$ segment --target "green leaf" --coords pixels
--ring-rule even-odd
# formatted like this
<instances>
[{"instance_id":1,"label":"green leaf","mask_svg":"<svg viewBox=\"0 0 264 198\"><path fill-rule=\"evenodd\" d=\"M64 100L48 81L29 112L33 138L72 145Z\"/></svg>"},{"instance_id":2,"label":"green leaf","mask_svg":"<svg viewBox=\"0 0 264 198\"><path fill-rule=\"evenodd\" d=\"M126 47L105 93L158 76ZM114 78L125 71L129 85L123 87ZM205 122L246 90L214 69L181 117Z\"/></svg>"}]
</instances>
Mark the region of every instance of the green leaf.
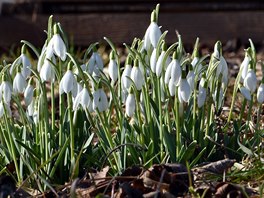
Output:
<instances>
[{"instance_id":1,"label":"green leaf","mask_svg":"<svg viewBox=\"0 0 264 198\"><path fill-rule=\"evenodd\" d=\"M85 143L83 147L83 150L85 150L91 143L93 139L94 135L94 133L92 133Z\"/></svg>"},{"instance_id":2,"label":"green leaf","mask_svg":"<svg viewBox=\"0 0 264 198\"><path fill-rule=\"evenodd\" d=\"M193 155L197 145L197 141L195 139L187 148L184 152L182 156L180 157L179 162L184 163L188 161Z\"/></svg>"},{"instance_id":3,"label":"green leaf","mask_svg":"<svg viewBox=\"0 0 264 198\"><path fill-rule=\"evenodd\" d=\"M248 155L251 156L255 154L248 148L242 144L240 143L239 138L238 136L237 141L237 142L243 152L244 152Z\"/></svg>"}]
</instances>

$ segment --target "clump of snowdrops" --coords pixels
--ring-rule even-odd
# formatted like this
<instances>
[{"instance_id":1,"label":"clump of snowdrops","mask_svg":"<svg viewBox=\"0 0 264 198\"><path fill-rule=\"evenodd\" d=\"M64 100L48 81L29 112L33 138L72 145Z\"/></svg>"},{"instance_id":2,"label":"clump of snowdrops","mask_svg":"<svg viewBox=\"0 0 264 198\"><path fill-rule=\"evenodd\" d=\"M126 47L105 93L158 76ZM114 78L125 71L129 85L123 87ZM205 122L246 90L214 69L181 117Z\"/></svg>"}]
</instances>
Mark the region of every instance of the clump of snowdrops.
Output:
<instances>
[{"instance_id":1,"label":"clump of snowdrops","mask_svg":"<svg viewBox=\"0 0 264 198\"><path fill-rule=\"evenodd\" d=\"M105 65L97 49L98 43L91 44L81 58L69 52L68 40L60 24L53 21L51 16L48 23L47 38L40 52L29 41L22 41L21 55L11 64L4 62L1 67L0 106L0 161L1 173L6 172L14 177L19 185L38 189L42 192L48 188L53 189L51 184L61 184L82 175L87 168L100 169L109 164L113 175L118 174L131 165L138 164L147 167L155 163L175 162L184 163L188 162L191 167L199 162L222 158L226 155L240 159L246 154L255 156L260 154L253 153L253 147L259 145L261 138L260 118L264 99L264 77L259 84L256 77L256 52L252 42L247 50L234 86L232 101L228 118L219 124L216 120L222 113L229 81L228 64L223 56L221 42L217 40L212 55L199 56L199 39L197 39L191 54L185 51L181 35L176 35L176 42L168 46L166 42L167 31L162 32L158 24L159 4L151 13L151 20L143 39L135 38L131 45L124 44L128 51L125 65L120 65L120 55L112 42L108 38L104 38L110 46L109 62ZM239 90L243 95L242 107L239 118L233 115L233 108L241 98L237 96ZM246 138L252 122L255 123L253 138ZM252 118L251 114L255 107L259 108L256 123ZM15 170L11 173L5 165L14 163ZM37 57L37 65L31 63L30 55ZM220 143L226 149L225 154L219 147Z\"/></svg>"}]
</instances>

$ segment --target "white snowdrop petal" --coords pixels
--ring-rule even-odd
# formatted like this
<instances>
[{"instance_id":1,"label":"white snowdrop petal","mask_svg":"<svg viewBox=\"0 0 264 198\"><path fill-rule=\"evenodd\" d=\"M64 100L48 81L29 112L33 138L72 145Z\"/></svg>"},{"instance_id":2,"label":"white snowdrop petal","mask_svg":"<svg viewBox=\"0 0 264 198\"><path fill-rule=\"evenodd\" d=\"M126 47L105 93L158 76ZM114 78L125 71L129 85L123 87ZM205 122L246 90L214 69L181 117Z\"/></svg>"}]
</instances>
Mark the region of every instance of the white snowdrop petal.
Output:
<instances>
[{"instance_id":1,"label":"white snowdrop petal","mask_svg":"<svg viewBox=\"0 0 264 198\"><path fill-rule=\"evenodd\" d=\"M240 89L240 91L245 98L249 101L251 101L251 96L250 92L247 88L243 87L238 88Z\"/></svg>"},{"instance_id":2,"label":"white snowdrop petal","mask_svg":"<svg viewBox=\"0 0 264 198\"><path fill-rule=\"evenodd\" d=\"M108 70L110 78L111 78L112 82L116 82L116 81L118 77L118 69L117 62L114 60L110 59Z\"/></svg>"},{"instance_id":3,"label":"white snowdrop petal","mask_svg":"<svg viewBox=\"0 0 264 198\"><path fill-rule=\"evenodd\" d=\"M262 104L264 101L264 84L262 83L261 83L258 89L257 94L257 99L258 103Z\"/></svg>"},{"instance_id":4,"label":"white snowdrop petal","mask_svg":"<svg viewBox=\"0 0 264 198\"><path fill-rule=\"evenodd\" d=\"M32 85L28 85L25 90L24 94L24 98L26 106L28 106L32 101L33 97L34 89Z\"/></svg>"},{"instance_id":5,"label":"white snowdrop petal","mask_svg":"<svg viewBox=\"0 0 264 198\"><path fill-rule=\"evenodd\" d=\"M170 96L174 96L175 95L176 87L173 81L172 80L171 78L169 81L169 86L168 84L170 95Z\"/></svg>"},{"instance_id":6,"label":"white snowdrop petal","mask_svg":"<svg viewBox=\"0 0 264 198\"><path fill-rule=\"evenodd\" d=\"M188 102L189 99L191 94L191 89L189 84L186 79L182 79L180 83L179 88L180 94L182 98L184 101L184 102Z\"/></svg>"},{"instance_id":7,"label":"white snowdrop petal","mask_svg":"<svg viewBox=\"0 0 264 198\"><path fill-rule=\"evenodd\" d=\"M172 74L171 70L172 71L173 60L168 66L165 73L164 82L166 84L168 84L171 78L171 72Z\"/></svg>"},{"instance_id":8,"label":"white snowdrop petal","mask_svg":"<svg viewBox=\"0 0 264 198\"><path fill-rule=\"evenodd\" d=\"M198 108L200 108L204 105L206 98L206 89L202 87L201 87L198 94L197 100Z\"/></svg>"},{"instance_id":9,"label":"white snowdrop petal","mask_svg":"<svg viewBox=\"0 0 264 198\"><path fill-rule=\"evenodd\" d=\"M165 55L165 51L162 51L159 57L158 58L156 66L156 71L155 72L158 78L159 76L160 78L162 71L163 67L162 62Z\"/></svg>"},{"instance_id":10,"label":"white snowdrop petal","mask_svg":"<svg viewBox=\"0 0 264 198\"><path fill-rule=\"evenodd\" d=\"M132 67L131 65L126 65L121 77L121 81L123 88L128 89L130 88L131 84L131 80L129 79L131 75Z\"/></svg>"},{"instance_id":11,"label":"white snowdrop petal","mask_svg":"<svg viewBox=\"0 0 264 198\"><path fill-rule=\"evenodd\" d=\"M103 70L104 66L103 61L101 57L98 52L94 52L95 62L97 66L97 68L98 66L100 70Z\"/></svg>"},{"instance_id":12,"label":"white snowdrop petal","mask_svg":"<svg viewBox=\"0 0 264 198\"><path fill-rule=\"evenodd\" d=\"M250 60L251 59L247 56L246 55L243 61L242 61L240 69L241 67L242 71L241 75L242 79L246 79L245 78L248 72L248 68Z\"/></svg>"},{"instance_id":13,"label":"white snowdrop petal","mask_svg":"<svg viewBox=\"0 0 264 198\"><path fill-rule=\"evenodd\" d=\"M140 67L133 67L131 73L131 78L135 84L137 89L137 90L141 90L144 83L144 77L139 68Z\"/></svg>"},{"instance_id":14,"label":"white snowdrop petal","mask_svg":"<svg viewBox=\"0 0 264 198\"><path fill-rule=\"evenodd\" d=\"M175 59L176 60L173 60L171 64L172 64L171 73L171 78L175 85L177 86L180 81L181 77L181 72L182 74L180 63L179 61Z\"/></svg>"},{"instance_id":15,"label":"white snowdrop petal","mask_svg":"<svg viewBox=\"0 0 264 198\"><path fill-rule=\"evenodd\" d=\"M156 69L157 57L157 52L156 48L154 48L151 55L150 59L150 63L151 71L154 73L156 73Z\"/></svg>"},{"instance_id":16,"label":"white snowdrop petal","mask_svg":"<svg viewBox=\"0 0 264 198\"><path fill-rule=\"evenodd\" d=\"M256 89L257 85L257 78L255 72L251 69L250 69L247 74L245 79L244 80L244 87L248 89L251 93L254 93Z\"/></svg>"},{"instance_id":17,"label":"white snowdrop petal","mask_svg":"<svg viewBox=\"0 0 264 198\"><path fill-rule=\"evenodd\" d=\"M18 72L15 77L13 83L13 89L15 93L17 92L22 93L26 87L26 81L23 75L19 72Z\"/></svg>"},{"instance_id":18,"label":"white snowdrop petal","mask_svg":"<svg viewBox=\"0 0 264 198\"><path fill-rule=\"evenodd\" d=\"M187 77L186 77L192 91L194 90L195 76L194 71L190 70L192 71L189 71Z\"/></svg>"},{"instance_id":19,"label":"white snowdrop petal","mask_svg":"<svg viewBox=\"0 0 264 198\"><path fill-rule=\"evenodd\" d=\"M54 37L53 40L53 45L54 53L59 57L60 57L61 60L64 61L66 60L66 47L63 40L62 39L59 34L56 34L52 37Z\"/></svg>"},{"instance_id":20,"label":"white snowdrop petal","mask_svg":"<svg viewBox=\"0 0 264 198\"><path fill-rule=\"evenodd\" d=\"M126 100L126 114L130 117L132 117L134 115L135 111L135 99L134 94L129 94Z\"/></svg>"},{"instance_id":21,"label":"white snowdrop petal","mask_svg":"<svg viewBox=\"0 0 264 198\"><path fill-rule=\"evenodd\" d=\"M151 22L149 31L149 38L151 43L154 48L158 47L157 46L157 44L161 35L161 31L156 22Z\"/></svg>"}]
</instances>

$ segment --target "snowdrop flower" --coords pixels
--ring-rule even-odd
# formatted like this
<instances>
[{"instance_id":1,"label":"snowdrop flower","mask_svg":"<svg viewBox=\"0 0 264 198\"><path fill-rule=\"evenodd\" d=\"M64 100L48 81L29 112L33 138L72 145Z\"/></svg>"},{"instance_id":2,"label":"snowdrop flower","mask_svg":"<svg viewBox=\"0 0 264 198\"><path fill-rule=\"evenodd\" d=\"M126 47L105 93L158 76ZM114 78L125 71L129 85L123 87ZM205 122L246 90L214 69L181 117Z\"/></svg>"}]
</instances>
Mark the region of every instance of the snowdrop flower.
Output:
<instances>
[{"instance_id":1,"label":"snowdrop flower","mask_svg":"<svg viewBox=\"0 0 264 198\"><path fill-rule=\"evenodd\" d=\"M264 83L261 83L258 89L257 94L257 99L258 103L262 104L264 101Z\"/></svg>"},{"instance_id":2,"label":"snowdrop flower","mask_svg":"<svg viewBox=\"0 0 264 198\"><path fill-rule=\"evenodd\" d=\"M135 111L135 106L136 108L135 101L135 97L133 93L129 93L127 98L126 101L126 115L130 117L132 117L134 115Z\"/></svg>"},{"instance_id":3,"label":"snowdrop flower","mask_svg":"<svg viewBox=\"0 0 264 198\"><path fill-rule=\"evenodd\" d=\"M170 64L168 66L165 72L164 81L165 84L168 84L171 78L171 75L172 65L174 62L174 60L172 60Z\"/></svg>"},{"instance_id":4,"label":"snowdrop flower","mask_svg":"<svg viewBox=\"0 0 264 198\"><path fill-rule=\"evenodd\" d=\"M144 77L139 67L138 66L138 59L136 59L134 63L134 66L131 71L131 78L132 80L135 84L137 90L141 90L143 85L144 85Z\"/></svg>"},{"instance_id":5,"label":"snowdrop flower","mask_svg":"<svg viewBox=\"0 0 264 198\"><path fill-rule=\"evenodd\" d=\"M249 90L251 94L255 92L257 85L257 78L255 73L253 69L249 69L249 70L244 80L244 87L248 89Z\"/></svg>"},{"instance_id":6,"label":"snowdrop flower","mask_svg":"<svg viewBox=\"0 0 264 198\"><path fill-rule=\"evenodd\" d=\"M8 103L3 102L3 99L0 103L0 119L4 114L6 110L6 112L8 117L10 117L12 113L11 112L10 104Z\"/></svg>"},{"instance_id":7,"label":"snowdrop flower","mask_svg":"<svg viewBox=\"0 0 264 198\"><path fill-rule=\"evenodd\" d=\"M83 109L88 109L90 111L92 110L91 99L88 91L86 87L84 87L81 92L79 92L74 101L73 108L74 111L76 111L79 105L81 105Z\"/></svg>"},{"instance_id":8,"label":"snowdrop flower","mask_svg":"<svg viewBox=\"0 0 264 198\"><path fill-rule=\"evenodd\" d=\"M104 66L103 61L101 57L97 51L96 50L98 49L94 49L91 57L89 61L88 62L87 67L87 71L91 76L94 72L96 75L100 75L100 72L103 70Z\"/></svg>"},{"instance_id":9,"label":"snowdrop flower","mask_svg":"<svg viewBox=\"0 0 264 198\"><path fill-rule=\"evenodd\" d=\"M40 70L40 77L43 82L48 82L46 81L54 82L55 80L55 72L53 67L50 62L46 59L45 58L44 63Z\"/></svg>"},{"instance_id":10,"label":"snowdrop flower","mask_svg":"<svg viewBox=\"0 0 264 198\"><path fill-rule=\"evenodd\" d=\"M173 82L177 87L179 83L181 78L182 73L181 66L179 60L175 59L172 62L171 74L171 78Z\"/></svg>"},{"instance_id":11,"label":"snowdrop flower","mask_svg":"<svg viewBox=\"0 0 264 198\"><path fill-rule=\"evenodd\" d=\"M35 103L35 98L33 97L31 102L27 107L27 115L29 116L33 116L34 115Z\"/></svg>"},{"instance_id":12,"label":"snowdrop flower","mask_svg":"<svg viewBox=\"0 0 264 198\"><path fill-rule=\"evenodd\" d=\"M162 47L162 51L159 57L158 58L156 65L156 69L155 74L156 72L157 77L160 77L163 69L163 65L162 63L165 56L166 48L165 43L163 43ZM168 64L169 65L171 61L169 57L168 57L166 61L164 66L165 66L166 69Z\"/></svg>"},{"instance_id":13,"label":"snowdrop flower","mask_svg":"<svg viewBox=\"0 0 264 198\"><path fill-rule=\"evenodd\" d=\"M59 33L58 26L56 23L54 26L54 34L50 41L49 42L48 46L47 47L47 51L53 52L56 56L57 56L63 61L67 60L66 59L66 47L64 42L61 37Z\"/></svg>"},{"instance_id":14,"label":"snowdrop flower","mask_svg":"<svg viewBox=\"0 0 264 198\"><path fill-rule=\"evenodd\" d=\"M25 89L27 85L25 78L21 73L22 72L17 72L17 73L13 81L13 89L14 93L22 93Z\"/></svg>"},{"instance_id":15,"label":"snowdrop flower","mask_svg":"<svg viewBox=\"0 0 264 198\"><path fill-rule=\"evenodd\" d=\"M109 105L108 102L107 97L105 93L101 87L100 89L96 90L93 94L93 110L99 109L97 110L100 112L102 112L107 110Z\"/></svg>"},{"instance_id":16,"label":"snowdrop flower","mask_svg":"<svg viewBox=\"0 0 264 198\"><path fill-rule=\"evenodd\" d=\"M242 86L240 86L239 89L243 96L249 101L251 101L251 95L250 91L246 88Z\"/></svg>"},{"instance_id":17,"label":"snowdrop flower","mask_svg":"<svg viewBox=\"0 0 264 198\"><path fill-rule=\"evenodd\" d=\"M240 69L242 70L241 77L241 78L242 83L244 79L245 79L248 72L249 66L251 59L248 53L248 51L246 51L244 59L241 64Z\"/></svg>"},{"instance_id":18,"label":"snowdrop flower","mask_svg":"<svg viewBox=\"0 0 264 198\"><path fill-rule=\"evenodd\" d=\"M197 99L198 108L200 108L204 105L206 98L207 93L206 89L207 85L207 80L206 82L205 78L201 78L205 80L201 81L200 82L199 87L199 91Z\"/></svg>"},{"instance_id":19,"label":"snowdrop flower","mask_svg":"<svg viewBox=\"0 0 264 198\"><path fill-rule=\"evenodd\" d=\"M76 84L76 89L75 87L72 91L72 97L75 98L76 98L77 95L81 92L83 88L81 84L78 82Z\"/></svg>"},{"instance_id":20,"label":"snowdrop flower","mask_svg":"<svg viewBox=\"0 0 264 198\"><path fill-rule=\"evenodd\" d=\"M34 91L34 87L32 85L32 77L29 81L29 82L25 90L24 95L25 105L27 106L32 102Z\"/></svg>"},{"instance_id":21,"label":"snowdrop flower","mask_svg":"<svg viewBox=\"0 0 264 198\"><path fill-rule=\"evenodd\" d=\"M191 94L191 88L186 78L185 76L184 78L184 75L187 75L183 73L185 73L185 71L182 73L184 74L183 77L180 81L178 89L179 95L184 102L188 102L190 98Z\"/></svg>"},{"instance_id":22,"label":"snowdrop flower","mask_svg":"<svg viewBox=\"0 0 264 198\"><path fill-rule=\"evenodd\" d=\"M218 111L222 105L224 98L224 94L222 86L221 86L219 90L217 88L212 95L213 99L216 104L216 107Z\"/></svg>"},{"instance_id":23,"label":"snowdrop flower","mask_svg":"<svg viewBox=\"0 0 264 198\"><path fill-rule=\"evenodd\" d=\"M31 70L30 69L32 66L30 61L26 54L26 48L25 44L24 44L21 49L21 55L15 60L11 66L10 70L10 74L12 74L14 69L16 68L14 67L21 64L22 66L21 72L24 77L26 78L31 74Z\"/></svg>"},{"instance_id":24,"label":"snowdrop flower","mask_svg":"<svg viewBox=\"0 0 264 198\"><path fill-rule=\"evenodd\" d=\"M154 48L151 55L150 60L150 64L151 70L154 74L156 72L156 68L157 58L157 50L158 49Z\"/></svg>"},{"instance_id":25,"label":"snowdrop flower","mask_svg":"<svg viewBox=\"0 0 264 198\"><path fill-rule=\"evenodd\" d=\"M108 68L109 75L113 84L115 83L118 77L118 68L117 63L115 59L115 56L113 51L111 51L110 56L110 60Z\"/></svg>"},{"instance_id":26,"label":"snowdrop flower","mask_svg":"<svg viewBox=\"0 0 264 198\"><path fill-rule=\"evenodd\" d=\"M3 97L3 99L5 103L9 103L11 99L12 91L12 86L9 82L5 80L5 77L3 77L3 81L0 86L0 101Z\"/></svg>"},{"instance_id":27,"label":"snowdrop flower","mask_svg":"<svg viewBox=\"0 0 264 198\"><path fill-rule=\"evenodd\" d=\"M174 96L175 94L176 89L175 91L176 88L176 85L174 83L172 79L169 80L169 85L168 85L170 96Z\"/></svg>"},{"instance_id":28,"label":"snowdrop flower","mask_svg":"<svg viewBox=\"0 0 264 198\"><path fill-rule=\"evenodd\" d=\"M68 94L69 92L73 92L73 89L77 87L77 82L72 71L69 68L62 78L59 85L59 93L61 94L65 93Z\"/></svg>"},{"instance_id":29,"label":"snowdrop flower","mask_svg":"<svg viewBox=\"0 0 264 198\"><path fill-rule=\"evenodd\" d=\"M195 75L193 70L189 70L188 74L186 78L190 86L192 92L194 89L195 79Z\"/></svg>"},{"instance_id":30,"label":"snowdrop flower","mask_svg":"<svg viewBox=\"0 0 264 198\"><path fill-rule=\"evenodd\" d=\"M129 79L131 75L132 68L131 63L131 59L129 56L126 64L125 67L125 68L123 72L121 77L121 81L123 89L129 90L128 89L130 88L131 84L131 80Z\"/></svg>"},{"instance_id":31,"label":"snowdrop flower","mask_svg":"<svg viewBox=\"0 0 264 198\"><path fill-rule=\"evenodd\" d=\"M201 78L201 74L200 73L202 69L202 65L200 62L198 65L199 59L199 57L197 56L195 56L192 61L191 64L193 68L195 75L198 75L199 73L199 78Z\"/></svg>"},{"instance_id":32,"label":"snowdrop flower","mask_svg":"<svg viewBox=\"0 0 264 198\"><path fill-rule=\"evenodd\" d=\"M161 35L161 31L157 24L156 13L156 11L154 10L151 15L151 22L149 26L146 31L144 38L144 48L148 51L151 45L155 48L157 47L157 44Z\"/></svg>"}]
</instances>

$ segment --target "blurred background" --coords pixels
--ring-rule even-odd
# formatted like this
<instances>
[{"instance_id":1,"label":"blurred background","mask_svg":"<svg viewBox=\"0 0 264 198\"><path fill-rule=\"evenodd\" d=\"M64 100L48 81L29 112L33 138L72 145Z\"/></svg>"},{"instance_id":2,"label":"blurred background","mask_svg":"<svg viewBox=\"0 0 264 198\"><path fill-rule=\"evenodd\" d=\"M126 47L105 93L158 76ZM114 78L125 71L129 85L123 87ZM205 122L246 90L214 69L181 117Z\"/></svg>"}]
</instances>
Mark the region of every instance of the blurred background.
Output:
<instances>
[{"instance_id":1,"label":"blurred background","mask_svg":"<svg viewBox=\"0 0 264 198\"><path fill-rule=\"evenodd\" d=\"M116 44L121 46L123 42L130 44L134 37L143 38L145 31L149 24L151 11L155 8L156 4L160 3L160 12L158 24L162 26L162 31L169 30L166 42L171 43L177 40L175 32L177 30L182 36L184 43L188 45L193 45L197 36L204 45L212 46L218 39L224 43L228 43L235 48L248 42L249 37L258 45L263 45L264 37L264 0L162 0L158 1L154 0L0 0L0 46L1 50L6 50L14 44L19 45L20 40L24 39L29 41L35 45L41 47L46 37L44 31L47 27L47 20L50 15L54 15L54 20L61 23L71 42L80 47L86 47L90 44L97 41L103 41L104 36L108 37Z\"/></svg>"}]
</instances>

